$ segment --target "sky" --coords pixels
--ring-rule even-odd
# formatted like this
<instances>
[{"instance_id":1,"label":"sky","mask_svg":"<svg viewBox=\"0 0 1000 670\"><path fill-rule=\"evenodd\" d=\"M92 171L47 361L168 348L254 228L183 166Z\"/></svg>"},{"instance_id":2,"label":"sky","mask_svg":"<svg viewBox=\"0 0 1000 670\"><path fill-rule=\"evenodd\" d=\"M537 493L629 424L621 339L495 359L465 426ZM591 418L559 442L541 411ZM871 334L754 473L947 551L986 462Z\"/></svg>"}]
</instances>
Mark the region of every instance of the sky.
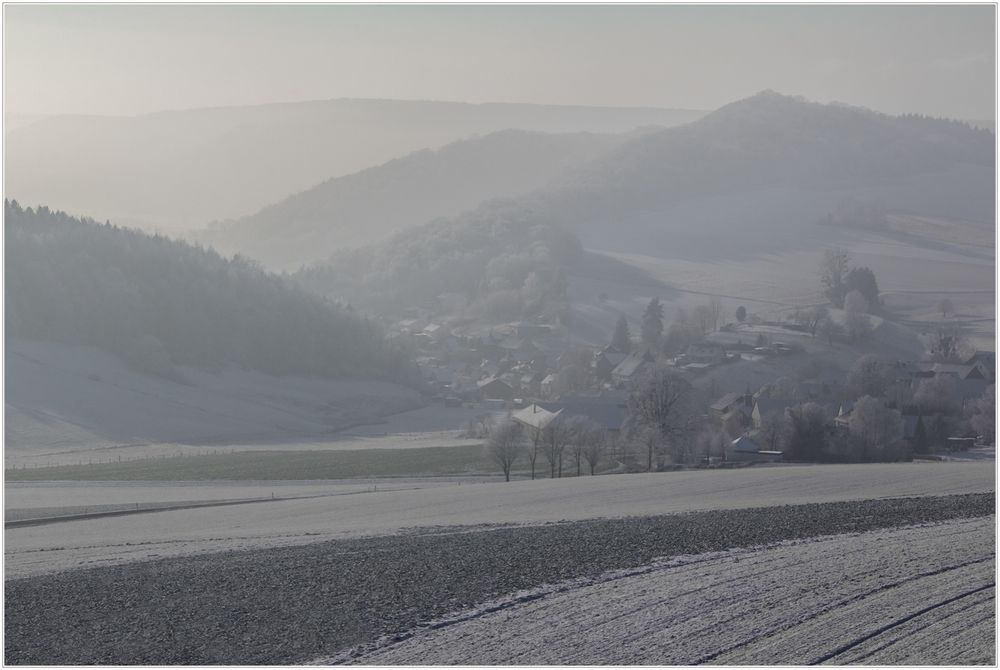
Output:
<instances>
[{"instance_id":1,"label":"sky","mask_svg":"<svg viewBox=\"0 0 1000 670\"><path fill-rule=\"evenodd\" d=\"M46 114L137 114L165 110L349 97L713 109L767 88L825 103L836 100L894 114L909 112L976 120L994 119L996 96L994 7L990 5L802 6L592 6L156 5L8 5L4 6L4 92L7 117Z\"/></svg>"}]
</instances>

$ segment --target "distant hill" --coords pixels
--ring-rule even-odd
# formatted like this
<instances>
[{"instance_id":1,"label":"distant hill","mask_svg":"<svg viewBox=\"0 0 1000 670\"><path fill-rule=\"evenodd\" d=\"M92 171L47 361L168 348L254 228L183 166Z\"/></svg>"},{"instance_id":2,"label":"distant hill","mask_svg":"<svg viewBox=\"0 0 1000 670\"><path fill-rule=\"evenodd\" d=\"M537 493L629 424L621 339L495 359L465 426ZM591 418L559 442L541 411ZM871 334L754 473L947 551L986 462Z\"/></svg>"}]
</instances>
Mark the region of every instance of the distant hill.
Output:
<instances>
[{"instance_id":1,"label":"distant hill","mask_svg":"<svg viewBox=\"0 0 1000 670\"><path fill-rule=\"evenodd\" d=\"M426 149L353 174L329 180L236 221L220 223L190 236L228 254L241 253L275 267L294 269L305 263L322 259L344 246L359 246L383 239L405 226L423 223L444 216L454 216L492 198L519 195L539 188L558 175L591 160L626 141L632 134L600 134L588 133L558 134L508 130L449 144L437 150Z\"/></svg>"},{"instance_id":2,"label":"distant hill","mask_svg":"<svg viewBox=\"0 0 1000 670\"><path fill-rule=\"evenodd\" d=\"M521 230L556 229L588 249L681 260L711 273L712 262L766 258L769 263L780 262L779 252L796 250L819 255L825 247L856 243L866 232L815 225L849 197L877 204L887 212L939 217L972 226L993 226L995 179L993 133L959 122L915 116L890 116L841 104L822 105L768 91L726 106L692 123L636 136L583 165L561 173L545 187L506 202L500 209L493 202L438 224L410 229L404 234L363 252L350 282L342 281L349 266L342 255L333 264L318 263L297 277L309 288L329 295L350 284L352 300L361 303L387 295L394 284L384 278L393 266L389 261L405 257L407 247L430 249L445 229L489 228L490 222L502 223L515 211ZM440 292L474 290L467 273L442 271L436 283L408 282L397 272L400 292L420 292L420 299L431 299ZM893 240L896 245L938 244L915 236ZM572 267L575 274L586 274L586 255ZM330 272L338 281L319 280ZM408 261L398 267L425 267Z\"/></svg>"},{"instance_id":3,"label":"distant hill","mask_svg":"<svg viewBox=\"0 0 1000 670\"><path fill-rule=\"evenodd\" d=\"M418 150L438 147L469 136L509 129L565 133L586 132L617 133L643 126L669 126L699 118L702 112L666 109L553 106L521 104L475 104L423 101L338 99L322 101L162 112L129 117L73 116L46 117L10 130L5 136L5 196L27 202L43 202L66 211L86 211L102 220L170 232L203 227L208 221L238 218L329 179L362 170Z\"/></svg>"},{"instance_id":4,"label":"distant hill","mask_svg":"<svg viewBox=\"0 0 1000 670\"><path fill-rule=\"evenodd\" d=\"M665 208L699 198L770 189L831 190L896 185L915 175L941 174L957 167L969 166L992 173L995 159L993 133L960 122L909 115L895 117L841 104L823 105L771 92L764 93L727 105L692 123L635 138L572 174L567 174L557 189L538 194L529 201L573 220L597 220Z\"/></svg>"},{"instance_id":5,"label":"distant hill","mask_svg":"<svg viewBox=\"0 0 1000 670\"><path fill-rule=\"evenodd\" d=\"M389 350L378 330L357 315L305 292L284 278L264 272L251 262L221 258L217 253L161 237L75 218L43 207L23 209L15 202L5 201L5 321L7 338L97 347L122 359L137 370L181 383L185 382L184 368L219 371L232 367L275 375L403 381L414 379L412 366L402 353Z\"/></svg>"}]
</instances>

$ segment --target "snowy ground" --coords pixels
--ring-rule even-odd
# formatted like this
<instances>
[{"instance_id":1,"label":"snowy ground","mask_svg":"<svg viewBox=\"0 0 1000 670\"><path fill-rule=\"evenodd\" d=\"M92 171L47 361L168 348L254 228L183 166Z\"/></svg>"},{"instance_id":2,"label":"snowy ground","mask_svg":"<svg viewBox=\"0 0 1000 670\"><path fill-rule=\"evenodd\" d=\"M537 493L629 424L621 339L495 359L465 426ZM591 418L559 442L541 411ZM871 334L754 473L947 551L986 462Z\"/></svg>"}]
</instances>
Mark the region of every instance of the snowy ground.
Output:
<instances>
[{"instance_id":1,"label":"snowy ground","mask_svg":"<svg viewBox=\"0 0 1000 670\"><path fill-rule=\"evenodd\" d=\"M751 548L676 558L645 567L528 591L452 615L352 660L358 663L385 665L499 665L598 664L715 665L814 664L995 664L995 517L782 543L766 548Z\"/></svg>"},{"instance_id":2,"label":"snowy ground","mask_svg":"<svg viewBox=\"0 0 1000 670\"><path fill-rule=\"evenodd\" d=\"M74 462L89 458L109 460L148 450L149 445L164 445L174 453L179 445L213 445L325 439L338 430L421 405L423 401L415 391L385 382L274 377L246 370L228 370L219 374L183 369L187 384L133 371L116 358L91 347L20 341L7 343L5 354L5 460L7 465L36 460Z\"/></svg>"},{"instance_id":3,"label":"snowy ground","mask_svg":"<svg viewBox=\"0 0 1000 670\"><path fill-rule=\"evenodd\" d=\"M12 578L76 568L233 549L305 544L328 539L389 534L408 529L493 524L532 525L555 521L652 515L699 510L712 510L891 497L995 491L995 469L992 462L795 466L589 477L548 480L462 484L451 486L274 501L251 505L184 510L86 520L5 530L5 578ZM221 487L221 497L232 498L229 487ZM191 500L206 495L200 491Z\"/></svg>"}]
</instances>

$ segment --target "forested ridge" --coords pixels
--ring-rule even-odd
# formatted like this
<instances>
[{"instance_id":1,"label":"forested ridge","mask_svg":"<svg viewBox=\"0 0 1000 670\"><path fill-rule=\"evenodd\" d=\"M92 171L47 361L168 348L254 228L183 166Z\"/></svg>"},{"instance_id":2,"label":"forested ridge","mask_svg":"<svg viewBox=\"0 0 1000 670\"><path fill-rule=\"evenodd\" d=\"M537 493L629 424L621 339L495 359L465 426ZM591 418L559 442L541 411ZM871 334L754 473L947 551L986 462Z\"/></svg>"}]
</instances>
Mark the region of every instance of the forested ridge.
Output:
<instances>
[{"instance_id":1,"label":"forested ridge","mask_svg":"<svg viewBox=\"0 0 1000 670\"><path fill-rule=\"evenodd\" d=\"M566 271L579 261L583 250L578 237L510 200L498 199L456 219L442 219L399 232L387 241L355 250L337 252L326 262L314 264L292 275L301 285L314 292L366 306L381 313L399 312L409 307L434 303L446 311L503 320L544 314L556 317L568 311Z\"/></svg>"},{"instance_id":2,"label":"forested ridge","mask_svg":"<svg viewBox=\"0 0 1000 670\"><path fill-rule=\"evenodd\" d=\"M217 371L230 364L275 375L288 374L404 381L415 378L411 364L403 353L390 349L377 326L336 304L301 290L287 279L264 271L256 262L238 257L225 258L213 251L163 237L71 216L42 207L24 209L15 201L5 200L6 270L6 335L11 337L96 346L121 357L135 367L164 376L178 376L177 365Z\"/></svg>"}]
</instances>

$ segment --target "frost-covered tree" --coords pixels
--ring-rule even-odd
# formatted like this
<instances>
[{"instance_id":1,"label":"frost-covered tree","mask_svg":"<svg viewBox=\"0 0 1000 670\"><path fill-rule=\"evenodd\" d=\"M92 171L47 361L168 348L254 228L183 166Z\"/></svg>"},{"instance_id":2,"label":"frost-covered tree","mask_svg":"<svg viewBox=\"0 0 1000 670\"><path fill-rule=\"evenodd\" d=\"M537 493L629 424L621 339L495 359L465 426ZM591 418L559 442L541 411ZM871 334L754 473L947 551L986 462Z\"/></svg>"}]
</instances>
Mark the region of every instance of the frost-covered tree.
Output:
<instances>
[{"instance_id":1,"label":"frost-covered tree","mask_svg":"<svg viewBox=\"0 0 1000 670\"><path fill-rule=\"evenodd\" d=\"M828 300L836 307L842 307L846 292L844 282L848 269L850 258L846 250L838 248L825 251L821 265L821 281L825 289L825 294Z\"/></svg>"},{"instance_id":2,"label":"frost-covered tree","mask_svg":"<svg viewBox=\"0 0 1000 670\"><path fill-rule=\"evenodd\" d=\"M856 361L848 375L847 384L847 389L853 398L859 398L863 396L869 396L879 398L884 395L891 381L889 368L873 355L863 355Z\"/></svg>"},{"instance_id":3,"label":"frost-covered tree","mask_svg":"<svg viewBox=\"0 0 1000 670\"><path fill-rule=\"evenodd\" d=\"M903 432L900 412L886 407L880 399L869 396L864 396L854 403L849 422L850 433L862 450L862 457L866 460L891 460Z\"/></svg>"},{"instance_id":4,"label":"frost-covered tree","mask_svg":"<svg viewBox=\"0 0 1000 670\"><path fill-rule=\"evenodd\" d=\"M506 419L494 428L490 433L486 441L486 451L490 458L500 466L506 479L509 483L511 470L514 464L522 455L524 451L524 436L520 424L510 419Z\"/></svg>"}]
</instances>

